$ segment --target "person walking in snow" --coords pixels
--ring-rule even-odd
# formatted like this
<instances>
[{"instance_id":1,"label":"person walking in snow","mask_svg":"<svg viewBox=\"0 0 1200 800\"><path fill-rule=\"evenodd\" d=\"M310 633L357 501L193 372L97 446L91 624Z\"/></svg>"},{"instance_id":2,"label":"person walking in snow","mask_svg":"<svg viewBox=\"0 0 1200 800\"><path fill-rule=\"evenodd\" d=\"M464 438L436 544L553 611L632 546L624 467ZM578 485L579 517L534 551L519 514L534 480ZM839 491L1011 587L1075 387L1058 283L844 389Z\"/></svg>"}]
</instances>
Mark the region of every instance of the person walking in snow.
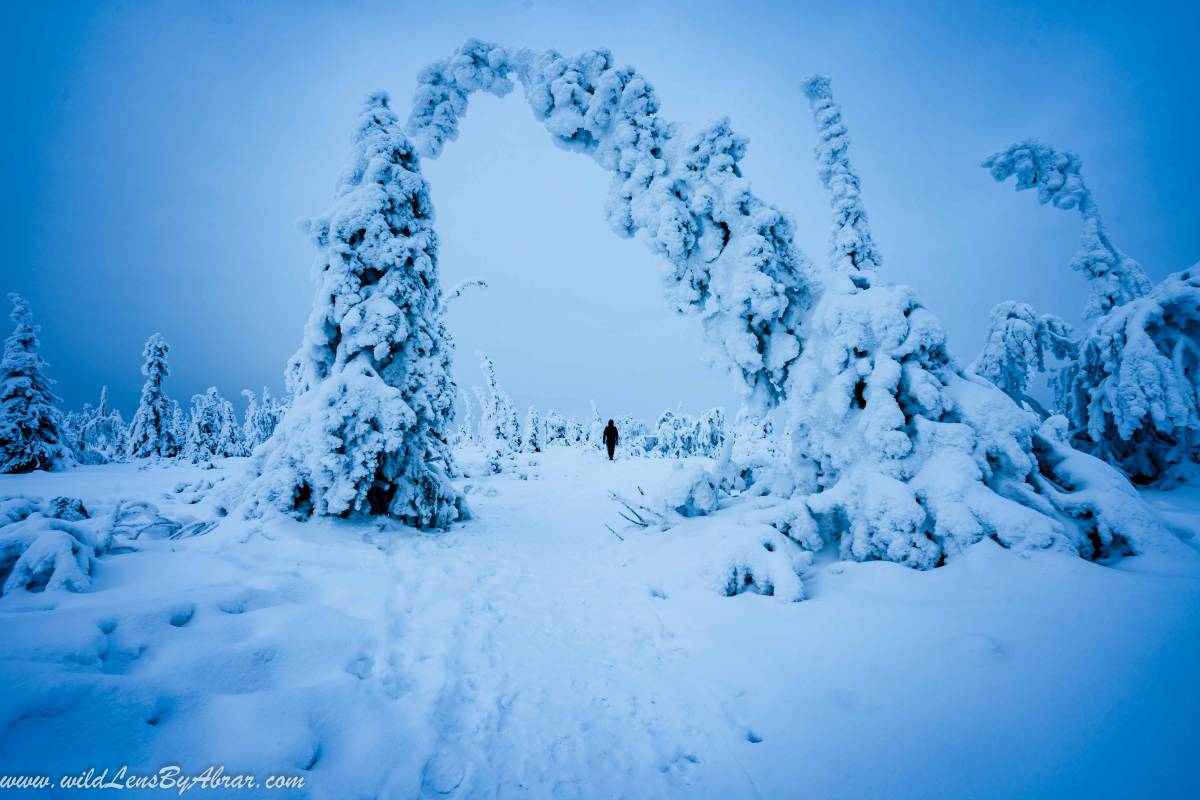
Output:
<instances>
[{"instance_id":1,"label":"person walking in snow","mask_svg":"<svg viewBox=\"0 0 1200 800\"><path fill-rule=\"evenodd\" d=\"M602 439L607 449L609 461L614 460L614 455L618 440L618 431L614 423L614 420L610 419L607 425L604 429Z\"/></svg>"}]
</instances>

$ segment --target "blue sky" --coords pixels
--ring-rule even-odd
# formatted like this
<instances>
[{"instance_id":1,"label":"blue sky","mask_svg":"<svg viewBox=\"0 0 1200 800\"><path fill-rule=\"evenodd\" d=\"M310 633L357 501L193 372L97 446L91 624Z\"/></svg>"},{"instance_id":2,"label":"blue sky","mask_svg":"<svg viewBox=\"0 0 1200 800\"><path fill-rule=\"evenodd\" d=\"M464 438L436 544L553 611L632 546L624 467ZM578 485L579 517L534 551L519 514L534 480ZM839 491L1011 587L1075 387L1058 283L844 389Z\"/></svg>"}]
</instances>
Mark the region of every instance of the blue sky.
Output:
<instances>
[{"instance_id":1,"label":"blue sky","mask_svg":"<svg viewBox=\"0 0 1200 800\"><path fill-rule=\"evenodd\" d=\"M799 81L813 71L829 75L846 115L886 278L910 284L946 324L954 350L966 363L983 343L990 307L1010 297L1076 322L1085 298L1083 280L1066 267L1080 235L1078 216L1038 206L1034 196L994 184L978 162L1014 140L1032 137L1077 152L1115 241L1156 279L1200 260L1200 156L1194 144L1200 113L1194 42L1200 19L1195 3L588 3L497 0L485 3L7 3L0 38L0 100L7 119L0 131L0 289L27 294L42 325L44 352L68 407L92 399L104 383L128 418L137 400L141 342L160 330L174 347L169 392L182 400L212 384L231 397L244 387L281 389L283 364L298 344L311 299L312 252L295 220L324 212L347 154L356 109L365 93L382 87L406 110L418 70L471 37L568 52L603 46L642 71L658 89L665 115L691 127L726 115L751 144L744 166L757 194L795 217L799 245L817 262L825 261L829 215L812 158L813 131ZM658 285L661 266L642 243L614 238L604 220L607 177L591 160L557 149L534 121L519 94L474 99L461 139L425 167L437 209L444 286L481 276L492 288L462 298L450 312L461 385L480 383L473 352L488 349L515 401L582 415L593 398L607 417L627 412L649 417L680 403L690 411L736 401L727 379L705 365L696 321L674 315Z\"/></svg>"}]
</instances>

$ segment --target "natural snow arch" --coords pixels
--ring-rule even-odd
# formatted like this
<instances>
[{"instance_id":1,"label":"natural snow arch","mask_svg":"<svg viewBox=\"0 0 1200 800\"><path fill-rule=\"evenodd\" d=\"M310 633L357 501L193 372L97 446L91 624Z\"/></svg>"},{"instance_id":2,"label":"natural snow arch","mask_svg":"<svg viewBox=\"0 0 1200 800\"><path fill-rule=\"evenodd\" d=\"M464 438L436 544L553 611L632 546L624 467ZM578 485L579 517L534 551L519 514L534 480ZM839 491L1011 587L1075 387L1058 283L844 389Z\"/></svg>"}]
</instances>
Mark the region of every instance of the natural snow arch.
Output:
<instances>
[{"instance_id":1,"label":"natural snow arch","mask_svg":"<svg viewBox=\"0 0 1200 800\"><path fill-rule=\"evenodd\" d=\"M520 82L532 109L559 146L589 155L612 175L607 215L611 230L628 239L642 232L671 267L664 277L668 297L680 312L700 316L705 337L718 362L738 378L752 407L765 412L785 398L790 369L801 352L801 319L812 303L812 265L794 245L792 226L784 213L756 198L738 166L747 146L724 119L684 139L674 125L659 118L659 103L651 86L633 68L617 68L610 53L597 49L569 59L553 51L513 50L474 39L420 74L407 129L422 153L436 159L448 140L455 140L471 94L479 90L503 97L514 88L512 76Z\"/></svg>"},{"instance_id":2,"label":"natural snow arch","mask_svg":"<svg viewBox=\"0 0 1200 800\"><path fill-rule=\"evenodd\" d=\"M909 288L875 281L881 258L873 245L856 175L847 157L848 136L827 80L815 77L804 84L818 130L817 158L834 214L830 265L819 273L794 245L792 225L783 213L754 196L738 165L747 146L724 119L688 137L659 117L659 102L649 83L630 67L616 67L609 52L595 49L574 57L470 41L420 74L407 129L421 152L435 158L455 136L472 92L505 96L519 81L535 115L563 148L587 154L612 174L607 212L611 228L625 238L641 233L671 266L664 280L678 311L699 315L706 339L717 356L741 381L752 409L761 413L783 405L790 437L785 462L754 466L754 484L744 485L745 471L718 476L723 485L740 480L741 497L769 493L781 502L760 506L758 516L810 550L835 543L844 558L889 560L921 568L935 567L984 537L1013 548L1065 550L1096 559L1178 546L1121 475L1102 462L1073 450L994 385L964 372L948 350L944 329Z\"/></svg>"}]
</instances>

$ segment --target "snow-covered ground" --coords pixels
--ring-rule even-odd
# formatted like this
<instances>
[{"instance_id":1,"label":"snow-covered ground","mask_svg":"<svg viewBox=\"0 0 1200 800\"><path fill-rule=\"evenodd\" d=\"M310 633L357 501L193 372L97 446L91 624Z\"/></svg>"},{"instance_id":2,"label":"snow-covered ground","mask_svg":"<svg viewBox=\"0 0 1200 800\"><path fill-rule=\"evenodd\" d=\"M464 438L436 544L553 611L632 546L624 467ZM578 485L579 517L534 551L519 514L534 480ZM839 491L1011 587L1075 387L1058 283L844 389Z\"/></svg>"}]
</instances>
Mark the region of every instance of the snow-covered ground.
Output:
<instances>
[{"instance_id":1,"label":"snow-covered ground","mask_svg":"<svg viewBox=\"0 0 1200 800\"><path fill-rule=\"evenodd\" d=\"M476 519L442 534L420 533L386 523L246 522L227 519L205 534L181 539L138 537L135 551L99 558L89 591L11 592L0 601L0 774L66 774L94 768L149 773L168 763L195 774L214 764L231 773L303 775L305 790L233 792L231 796L374 798L440 797L846 797L1190 797L1197 791L1194 751L1200 717L1200 559L1136 558L1108 567L1052 553L1022 557L987 540L945 568L922 573L889 563L818 562L804 577L804 602L751 593L724 597L731 556L745 547L779 558L769 531L703 518L665 533L622 529L608 493L661 484L673 464L659 460L606 461L596 454L558 448L521 473L464 481ZM221 468L108 466L0 479L0 495L79 496L91 508L125 497L151 501L164 517L184 522L211 517L213 497L203 486L242 467L232 459ZM1145 496L1180 531L1200 529L1200 489Z\"/></svg>"}]
</instances>

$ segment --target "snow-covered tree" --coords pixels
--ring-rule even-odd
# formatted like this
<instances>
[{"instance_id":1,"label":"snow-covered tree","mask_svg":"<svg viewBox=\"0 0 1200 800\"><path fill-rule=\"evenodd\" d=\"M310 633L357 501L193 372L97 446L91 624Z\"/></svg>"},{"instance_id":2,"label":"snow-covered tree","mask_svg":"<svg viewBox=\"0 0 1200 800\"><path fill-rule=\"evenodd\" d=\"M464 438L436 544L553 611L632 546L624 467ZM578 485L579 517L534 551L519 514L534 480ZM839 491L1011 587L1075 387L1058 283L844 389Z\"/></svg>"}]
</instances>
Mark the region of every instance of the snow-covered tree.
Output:
<instances>
[{"instance_id":1,"label":"snow-covered tree","mask_svg":"<svg viewBox=\"0 0 1200 800\"><path fill-rule=\"evenodd\" d=\"M522 448L523 452L538 453L542 452L542 442L544 435L542 431L542 424L535 406L531 405L528 410L526 415L522 437Z\"/></svg>"},{"instance_id":2,"label":"snow-covered tree","mask_svg":"<svg viewBox=\"0 0 1200 800\"><path fill-rule=\"evenodd\" d=\"M1133 553L1155 537L1153 515L1138 515L1136 493L1115 506L1088 489L1116 473L1087 457L1041 436L1038 419L990 383L967 376L950 355L940 321L920 305L912 289L880 283L857 245L843 267L817 273L795 246L788 218L753 195L740 166L747 144L723 120L683 140L677 127L659 116L659 102L649 82L633 68L618 68L608 51L588 51L576 57L509 48L473 40L421 73L409 125L425 153L436 156L455 135L470 94L480 90L504 96L517 78L535 115L562 147L589 155L611 174L609 225L624 237L640 233L667 262L666 289L679 310L701 314L703 331L717 358L739 378L754 413L779 417L776 430L787 433L790 465L770 479L771 495L781 498L773 523L808 549L835 542L845 558L885 559L922 568L933 567L986 537L1011 547L1064 549L1095 557L1124 542ZM861 238L866 216L844 214L835 195L835 233L850 222ZM845 186L830 180L831 195Z\"/></svg>"},{"instance_id":3,"label":"snow-covered tree","mask_svg":"<svg viewBox=\"0 0 1200 800\"><path fill-rule=\"evenodd\" d=\"M486 400L481 400L481 405L486 404L486 410L481 416L481 426L487 426L480 435L486 440L492 442L504 453L518 452L520 448L518 424L513 402L498 382L494 361L485 353L481 351L476 353L487 387Z\"/></svg>"},{"instance_id":4,"label":"snow-covered tree","mask_svg":"<svg viewBox=\"0 0 1200 800\"><path fill-rule=\"evenodd\" d=\"M656 442L656 452L663 457L680 457L680 433L681 423L676 413L666 409L660 416L655 428Z\"/></svg>"},{"instance_id":5,"label":"snow-covered tree","mask_svg":"<svg viewBox=\"0 0 1200 800\"><path fill-rule=\"evenodd\" d=\"M547 412L545 419L545 439L544 446L555 445L565 446L570 444L569 437L569 428L567 420L553 408Z\"/></svg>"},{"instance_id":6,"label":"snow-covered tree","mask_svg":"<svg viewBox=\"0 0 1200 800\"><path fill-rule=\"evenodd\" d=\"M1040 202L1079 211L1083 220L1082 245L1071 265L1087 277L1092 292L1084 313L1095 320L1075 346L1077 355L1058 378L1058 405L1069 421L1071 444L1123 469L1136 483L1174 485L1195 473L1200 457L1200 297L1197 267L1171 275L1154 287L1136 261L1123 254L1111 241L1092 195L1083 181L1079 157L1027 140L990 157L983 163L998 182L1015 175L1017 190L1036 188Z\"/></svg>"},{"instance_id":7,"label":"snow-covered tree","mask_svg":"<svg viewBox=\"0 0 1200 800\"><path fill-rule=\"evenodd\" d=\"M264 387L260 396L256 396L252 390L244 389L241 394L248 400L242 426L242 441L247 455L271 436L282 414L282 408L279 402L272 397L268 388Z\"/></svg>"},{"instance_id":8,"label":"snow-covered tree","mask_svg":"<svg viewBox=\"0 0 1200 800\"><path fill-rule=\"evenodd\" d=\"M603 432L606 424L599 414L595 399L590 402L590 414L589 419L585 433L586 442L590 448L599 450L604 448L603 439Z\"/></svg>"},{"instance_id":9,"label":"snow-covered tree","mask_svg":"<svg viewBox=\"0 0 1200 800\"><path fill-rule=\"evenodd\" d=\"M698 420L699 430L697 447L699 454L711 457L718 457L724 448L727 436L725 414L722 408L717 407L709 410Z\"/></svg>"},{"instance_id":10,"label":"snow-covered tree","mask_svg":"<svg viewBox=\"0 0 1200 800\"><path fill-rule=\"evenodd\" d=\"M164 452L164 456L177 457L182 455L186 442L190 422L188 414L177 400L172 399L170 403L169 446Z\"/></svg>"},{"instance_id":11,"label":"snow-covered tree","mask_svg":"<svg viewBox=\"0 0 1200 800\"><path fill-rule=\"evenodd\" d=\"M653 447L656 442L646 440L650 430L645 422L632 416L626 415L616 418L616 424L619 431L618 450L628 455L639 456L645 456L649 449Z\"/></svg>"},{"instance_id":12,"label":"snow-covered tree","mask_svg":"<svg viewBox=\"0 0 1200 800\"><path fill-rule=\"evenodd\" d=\"M127 451L130 458L171 457L177 453L180 442L177 438L172 419L173 409L171 401L164 392L164 383L169 374L169 346L160 333L154 333L144 345L142 373L147 379L143 387L139 405L130 424Z\"/></svg>"},{"instance_id":13,"label":"snow-covered tree","mask_svg":"<svg viewBox=\"0 0 1200 800\"><path fill-rule=\"evenodd\" d=\"M124 460L128 433L120 412L108 407L107 387L102 387L98 405L94 408L86 404L81 412L68 414L67 419L71 421L63 426L72 430L68 436L68 440L77 460L86 464L101 464Z\"/></svg>"},{"instance_id":14,"label":"snow-covered tree","mask_svg":"<svg viewBox=\"0 0 1200 800\"><path fill-rule=\"evenodd\" d=\"M183 456L195 463L209 462L213 459L241 455L246 452L242 436L242 428L238 423L232 403L220 396L216 387L209 387L206 392L192 397L190 420L183 450Z\"/></svg>"},{"instance_id":15,"label":"snow-covered tree","mask_svg":"<svg viewBox=\"0 0 1200 800\"><path fill-rule=\"evenodd\" d=\"M57 469L70 465L71 454L64 442L61 428L62 416L56 406L58 399L52 392L52 382L45 373L47 364L37 351L40 345L37 335L39 328L33 324L32 313L26 300L20 295L14 293L7 295L13 306L10 317L15 324L14 330L5 341L3 359L0 363L0 473L13 473Z\"/></svg>"},{"instance_id":16,"label":"snow-covered tree","mask_svg":"<svg viewBox=\"0 0 1200 800\"><path fill-rule=\"evenodd\" d=\"M1113 244L1102 221L1097 204L1083 181L1080 158L1072 152L1061 152L1033 140L1027 140L992 155L983 162L996 181L1003 181L1015 175L1017 192L1036 187L1040 204L1050 203L1060 209L1077 209L1083 220L1083 230L1080 248L1071 263L1072 268L1082 273L1089 282L1090 296L1084 310L1085 316L1091 318L1098 317L1116 306L1146 295L1152 284L1138 263L1125 255Z\"/></svg>"},{"instance_id":17,"label":"snow-covered tree","mask_svg":"<svg viewBox=\"0 0 1200 800\"><path fill-rule=\"evenodd\" d=\"M81 411L69 411L61 415L60 430L61 441L66 448L70 450L75 461L82 464L92 463L84 449L83 440L83 429L86 419L92 412L90 404L85 404Z\"/></svg>"},{"instance_id":18,"label":"snow-covered tree","mask_svg":"<svg viewBox=\"0 0 1200 800\"><path fill-rule=\"evenodd\" d=\"M700 315L705 337L756 404L774 404L782 397L790 366L800 353L800 323L812 300L811 265L794 245L789 218L754 195L739 166L747 145L723 120L684 139L676 126L661 118L655 89L635 69L617 66L610 52L596 49L571 58L554 51L517 50L471 39L448 58L421 71L408 127L424 153L435 158L455 138L470 95L481 90L501 97L511 91L514 77L521 83L533 113L561 147L587 154L612 174L608 212L609 227L626 238L642 232L651 247L671 264L664 281L670 298L679 310Z\"/></svg>"},{"instance_id":19,"label":"snow-covered tree","mask_svg":"<svg viewBox=\"0 0 1200 800\"><path fill-rule=\"evenodd\" d=\"M251 465L257 475L247 490L249 514L268 507L301 515L389 515L415 527L443 527L468 515L465 501L451 483L453 468L446 437L452 419L455 388L451 374L452 349L443 324L432 204L417 154L381 92L366 101L355 136L352 162L338 183L334 208L328 217L307 223L319 253L315 270L317 290L304 341L288 370L295 397L270 439L257 450Z\"/></svg>"},{"instance_id":20,"label":"snow-covered tree","mask_svg":"<svg viewBox=\"0 0 1200 800\"><path fill-rule=\"evenodd\" d=\"M466 392L460 389L459 392L461 400L462 416L461 421L458 427L457 434L459 443L473 442L476 438L475 422L472 407L468 396Z\"/></svg>"},{"instance_id":21,"label":"snow-covered tree","mask_svg":"<svg viewBox=\"0 0 1200 800\"><path fill-rule=\"evenodd\" d=\"M819 167L819 177L829 193L834 217L829 261L832 268L839 270L874 270L879 268L881 261L874 244L860 192L860 180L847 155L850 140L842 116L841 107L833 101L830 80L821 76L811 76L802 84L817 128L818 143L815 150Z\"/></svg>"},{"instance_id":22,"label":"snow-covered tree","mask_svg":"<svg viewBox=\"0 0 1200 800\"><path fill-rule=\"evenodd\" d=\"M1037 315L1029 304L1005 300L991 311L991 326L986 344L968 370L990 381L1020 404L1028 406L1044 418L1050 414L1028 393L1028 385L1033 374L1047 372L1047 356L1064 361L1074 357L1074 348L1071 327L1054 315Z\"/></svg>"},{"instance_id":23,"label":"snow-covered tree","mask_svg":"<svg viewBox=\"0 0 1200 800\"><path fill-rule=\"evenodd\" d=\"M1171 486L1190 479L1200 470L1200 263L1188 270L1168 276L1147 295L1119 305L1099 318L1079 341L1077 358L1060 379L1060 405L1071 426L1071 444L1123 469L1135 483Z\"/></svg>"}]
</instances>

